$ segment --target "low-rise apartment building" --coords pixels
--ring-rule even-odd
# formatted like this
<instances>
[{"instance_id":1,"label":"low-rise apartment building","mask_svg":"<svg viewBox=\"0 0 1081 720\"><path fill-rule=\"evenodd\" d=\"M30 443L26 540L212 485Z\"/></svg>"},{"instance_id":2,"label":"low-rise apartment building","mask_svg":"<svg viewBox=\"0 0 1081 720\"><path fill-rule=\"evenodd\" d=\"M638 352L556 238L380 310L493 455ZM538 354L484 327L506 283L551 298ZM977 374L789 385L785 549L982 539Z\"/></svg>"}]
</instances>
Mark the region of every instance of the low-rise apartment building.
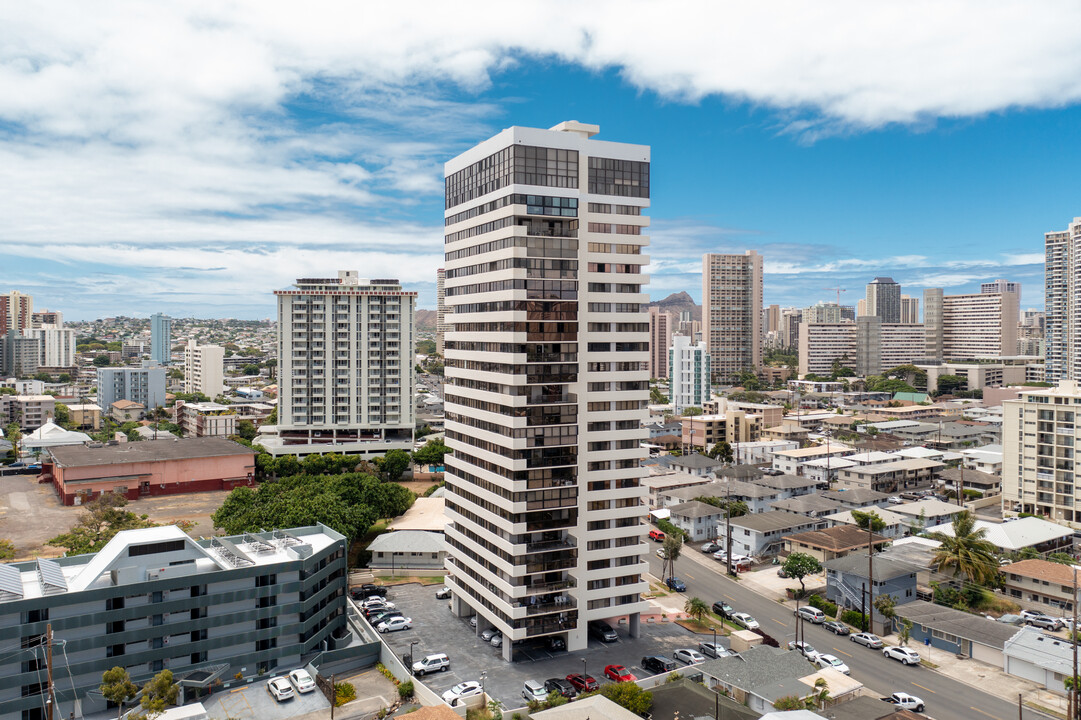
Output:
<instances>
[{"instance_id":1,"label":"low-rise apartment building","mask_svg":"<svg viewBox=\"0 0 1081 720\"><path fill-rule=\"evenodd\" d=\"M783 473L791 475L803 475L802 469L803 463L813 460L828 458L840 458L853 452L851 447L838 443L832 443L828 445L819 445L791 450L786 450L774 453L772 464L773 469L779 470Z\"/></svg>"},{"instance_id":2,"label":"low-rise apartment building","mask_svg":"<svg viewBox=\"0 0 1081 720\"><path fill-rule=\"evenodd\" d=\"M1050 614L1057 614L1073 611L1073 600L1077 587L1081 587L1076 572L1071 566L1040 559L1030 559L1013 563L1001 568L1005 594L1015 599L1044 606Z\"/></svg>"},{"instance_id":3,"label":"low-rise apartment building","mask_svg":"<svg viewBox=\"0 0 1081 720\"><path fill-rule=\"evenodd\" d=\"M207 437L211 436L226 437L236 434L238 417L237 412L233 407L211 402L188 403L183 401L176 401L176 423L184 429L184 434L188 437Z\"/></svg>"},{"instance_id":4,"label":"low-rise apartment building","mask_svg":"<svg viewBox=\"0 0 1081 720\"><path fill-rule=\"evenodd\" d=\"M686 532L691 542L700 542L715 539L718 535L717 526L723 523L725 518L725 511L715 506L696 500L693 500L670 507L670 522L678 528Z\"/></svg>"},{"instance_id":5,"label":"low-rise apartment building","mask_svg":"<svg viewBox=\"0 0 1081 720\"><path fill-rule=\"evenodd\" d=\"M836 525L831 527L789 535L784 541L786 553L799 552L813 556L822 563L857 552L866 555L869 542L876 545L890 541L887 537L874 533L870 533L853 525Z\"/></svg>"},{"instance_id":6,"label":"low-rise apartment building","mask_svg":"<svg viewBox=\"0 0 1081 720\"><path fill-rule=\"evenodd\" d=\"M732 543L732 554L740 554L756 557L774 555L783 550L785 537L792 534L826 527L827 523L823 520L787 512L773 510L764 513L750 514L731 519ZM727 526L723 522L718 528L718 542L724 547L727 541Z\"/></svg>"},{"instance_id":7,"label":"low-rise apartment building","mask_svg":"<svg viewBox=\"0 0 1081 720\"><path fill-rule=\"evenodd\" d=\"M849 467L838 472L838 483L841 487L856 488L865 488L881 492L894 493L913 488L930 486L938 471L945 466L942 462L912 458L877 464Z\"/></svg>"},{"instance_id":8,"label":"low-rise apartment building","mask_svg":"<svg viewBox=\"0 0 1081 720\"><path fill-rule=\"evenodd\" d=\"M96 404L86 403L67 405L69 412L69 420L73 427L83 429L100 430L102 419L102 408Z\"/></svg>"},{"instance_id":9,"label":"low-rise apartment building","mask_svg":"<svg viewBox=\"0 0 1081 720\"><path fill-rule=\"evenodd\" d=\"M18 423L22 431L31 431L51 421L55 416L55 398L48 395L0 395L0 425L6 426L11 423Z\"/></svg>"},{"instance_id":10,"label":"low-rise apartment building","mask_svg":"<svg viewBox=\"0 0 1081 720\"><path fill-rule=\"evenodd\" d=\"M103 672L115 666L124 667L139 686L166 668L185 681L183 686L207 688L214 680L291 670L320 650L343 648L355 639L347 629L346 606L347 574L346 537L324 526L318 526L196 541L174 526L121 531L99 553L0 565L0 635L8 647L32 649L28 652L9 652L0 657L0 720L44 718L44 633L50 624L54 642L64 649L52 654L58 716L105 714L108 704L98 691Z\"/></svg>"}]
</instances>

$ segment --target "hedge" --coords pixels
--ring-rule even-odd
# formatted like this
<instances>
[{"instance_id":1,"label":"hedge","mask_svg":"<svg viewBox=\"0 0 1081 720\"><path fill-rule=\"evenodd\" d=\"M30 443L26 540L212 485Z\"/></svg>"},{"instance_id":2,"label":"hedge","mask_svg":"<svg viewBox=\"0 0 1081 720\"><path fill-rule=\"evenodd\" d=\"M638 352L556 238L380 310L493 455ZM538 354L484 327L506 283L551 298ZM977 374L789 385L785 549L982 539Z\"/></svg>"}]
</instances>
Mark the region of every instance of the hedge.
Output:
<instances>
[{"instance_id":1,"label":"hedge","mask_svg":"<svg viewBox=\"0 0 1081 720\"><path fill-rule=\"evenodd\" d=\"M844 622L857 628L863 629L864 625L864 614L855 610L846 610L842 612L840 619Z\"/></svg>"},{"instance_id":2,"label":"hedge","mask_svg":"<svg viewBox=\"0 0 1081 720\"><path fill-rule=\"evenodd\" d=\"M836 618L838 610L838 606L816 594L812 594L807 601L810 605L820 610L830 618Z\"/></svg>"}]
</instances>

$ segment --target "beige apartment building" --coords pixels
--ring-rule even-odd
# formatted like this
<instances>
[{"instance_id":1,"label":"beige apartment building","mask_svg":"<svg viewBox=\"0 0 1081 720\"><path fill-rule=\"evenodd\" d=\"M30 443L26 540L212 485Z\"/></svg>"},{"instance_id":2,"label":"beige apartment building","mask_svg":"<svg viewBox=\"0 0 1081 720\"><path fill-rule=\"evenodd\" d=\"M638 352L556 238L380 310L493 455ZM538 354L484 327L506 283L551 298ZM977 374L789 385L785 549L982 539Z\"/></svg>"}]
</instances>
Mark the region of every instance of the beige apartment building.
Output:
<instances>
[{"instance_id":1,"label":"beige apartment building","mask_svg":"<svg viewBox=\"0 0 1081 720\"><path fill-rule=\"evenodd\" d=\"M198 345L195 339L189 339L184 350L184 390L188 393L201 393L212 399L221 395L224 389L224 348L216 345Z\"/></svg>"},{"instance_id":2,"label":"beige apartment building","mask_svg":"<svg viewBox=\"0 0 1081 720\"><path fill-rule=\"evenodd\" d=\"M717 413L682 418L682 444L689 447L707 450L718 442L725 441L731 443L754 442L762 439L762 434L765 430L781 423L784 416L784 409L780 406L746 403L731 403L724 399L719 399Z\"/></svg>"},{"instance_id":3,"label":"beige apartment building","mask_svg":"<svg viewBox=\"0 0 1081 720\"><path fill-rule=\"evenodd\" d=\"M672 345L673 329L675 318L672 314L652 306L649 310L649 371L651 379L669 378L670 349Z\"/></svg>"},{"instance_id":4,"label":"beige apartment building","mask_svg":"<svg viewBox=\"0 0 1081 720\"><path fill-rule=\"evenodd\" d=\"M707 344L714 375L722 382L727 382L734 374L744 371L756 372L762 363L763 258L756 251L748 250L743 255L707 253L703 258L703 338Z\"/></svg>"},{"instance_id":5,"label":"beige apartment building","mask_svg":"<svg viewBox=\"0 0 1081 720\"><path fill-rule=\"evenodd\" d=\"M202 437L213 436L226 437L237 434L238 413L234 407L212 402L203 402L187 403L183 401L176 401L176 423L183 428L185 437Z\"/></svg>"},{"instance_id":6,"label":"beige apartment building","mask_svg":"<svg viewBox=\"0 0 1081 720\"><path fill-rule=\"evenodd\" d=\"M1043 516L1053 521L1076 525L1081 523L1081 497L1075 477L1075 449L1081 439L1077 423L1081 409L1081 386L1074 380L1062 380L1056 388L1026 388L1017 399L1003 401L1003 453L1002 494L1004 511L1023 511Z\"/></svg>"}]
</instances>

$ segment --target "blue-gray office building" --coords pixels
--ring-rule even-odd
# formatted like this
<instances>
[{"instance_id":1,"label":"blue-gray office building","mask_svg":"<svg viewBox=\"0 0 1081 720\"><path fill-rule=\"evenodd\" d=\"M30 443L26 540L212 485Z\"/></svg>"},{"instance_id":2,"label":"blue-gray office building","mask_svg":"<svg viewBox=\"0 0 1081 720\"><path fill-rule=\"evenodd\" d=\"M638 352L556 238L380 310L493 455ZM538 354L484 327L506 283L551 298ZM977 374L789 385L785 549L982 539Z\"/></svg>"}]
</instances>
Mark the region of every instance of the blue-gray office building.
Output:
<instances>
[{"instance_id":1,"label":"blue-gray office building","mask_svg":"<svg viewBox=\"0 0 1081 720\"><path fill-rule=\"evenodd\" d=\"M221 679L289 671L319 652L346 646L352 639L347 629L346 604L347 575L346 538L323 525L297 529L195 541L174 525L119 532L99 553L0 565L0 692L0 720L41 720L45 717L46 677L45 629L52 624L53 671L57 718L103 711L109 706L98 690L104 670L123 665L139 686L164 669L170 669L183 688L203 688Z\"/></svg>"}]
</instances>

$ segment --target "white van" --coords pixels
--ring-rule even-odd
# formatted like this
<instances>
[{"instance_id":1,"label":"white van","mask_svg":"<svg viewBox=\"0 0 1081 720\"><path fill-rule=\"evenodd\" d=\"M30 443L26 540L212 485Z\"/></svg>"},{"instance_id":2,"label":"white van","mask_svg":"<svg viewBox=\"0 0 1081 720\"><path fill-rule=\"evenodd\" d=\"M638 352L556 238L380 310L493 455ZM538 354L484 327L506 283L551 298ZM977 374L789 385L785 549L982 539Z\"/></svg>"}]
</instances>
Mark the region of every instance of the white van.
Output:
<instances>
[{"instance_id":1,"label":"white van","mask_svg":"<svg viewBox=\"0 0 1081 720\"><path fill-rule=\"evenodd\" d=\"M415 675L423 675L434 672L441 671L446 671L450 665L449 657L446 654L440 653L426 656L412 665L412 670Z\"/></svg>"}]
</instances>

